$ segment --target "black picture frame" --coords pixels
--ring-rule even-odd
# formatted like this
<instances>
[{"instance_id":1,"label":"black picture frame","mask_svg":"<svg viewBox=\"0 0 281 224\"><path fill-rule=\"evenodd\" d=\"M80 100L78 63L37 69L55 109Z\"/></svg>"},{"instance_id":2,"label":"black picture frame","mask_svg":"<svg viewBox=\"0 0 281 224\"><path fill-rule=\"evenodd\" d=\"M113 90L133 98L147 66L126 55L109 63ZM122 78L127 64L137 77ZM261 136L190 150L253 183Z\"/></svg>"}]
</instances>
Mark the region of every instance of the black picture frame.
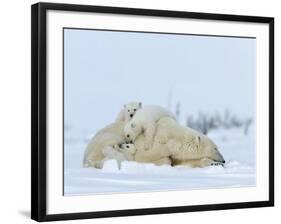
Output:
<instances>
[{"instance_id":1,"label":"black picture frame","mask_svg":"<svg viewBox=\"0 0 281 224\"><path fill-rule=\"evenodd\" d=\"M31 49L31 82L31 93L32 97L31 102L31 125L32 129L31 152L31 177L31 218L37 221L46 221L80 219L140 215L185 212L228 209L249 208L274 206L274 18L268 17L261 17L204 13L200 13L177 11L171 11L144 9L111 7L81 5L65 4L43 3L32 4L31 17L31 42L32 40ZM269 24L269 200L264 201L203 205L153 208L94 212L76 213L47 215L46 210L46 143L47 111L46 100L46 36L46 12L49 10L58 10L82 12L96 12L116 14L166 17L199 19L244 22L249 22Z\"/></svg>"}]
</instances>

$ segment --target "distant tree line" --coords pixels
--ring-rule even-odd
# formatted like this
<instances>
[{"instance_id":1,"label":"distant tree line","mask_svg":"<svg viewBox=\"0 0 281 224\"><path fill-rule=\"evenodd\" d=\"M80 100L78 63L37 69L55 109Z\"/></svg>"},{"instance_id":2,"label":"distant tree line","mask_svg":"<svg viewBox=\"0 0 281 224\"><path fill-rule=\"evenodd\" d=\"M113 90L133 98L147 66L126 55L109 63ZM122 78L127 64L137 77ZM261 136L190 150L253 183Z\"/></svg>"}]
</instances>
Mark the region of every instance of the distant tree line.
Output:
<instances>
[{"instance_id":1,"label":"distant tree line","mask_svg":"<svg viewBox=\"0 0 281 224\"><path fill-rule=\"evenodd\" d=\"M209 131L222 128L226 129L237 128L241 128L244 134L246 135L248 134L249 128L253 122L253 118L244 118L246 119L239 118L235 115L230 112L231 111L226 109L224 113L219 113L209 114L201 112L196 116L191 115L187 115L185 119L185 125L207 135ZM176 103L175 113L178 120L181 114L180 103Z\"/></svg>"}]
</instances>

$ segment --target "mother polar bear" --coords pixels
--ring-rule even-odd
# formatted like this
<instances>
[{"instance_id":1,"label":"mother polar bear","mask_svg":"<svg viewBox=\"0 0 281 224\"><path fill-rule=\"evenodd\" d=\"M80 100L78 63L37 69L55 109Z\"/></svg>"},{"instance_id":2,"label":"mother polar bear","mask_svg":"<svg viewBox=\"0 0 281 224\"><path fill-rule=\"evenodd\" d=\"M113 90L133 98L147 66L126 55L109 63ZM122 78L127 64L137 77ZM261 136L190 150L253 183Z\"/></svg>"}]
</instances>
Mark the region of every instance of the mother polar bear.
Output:
<instances>
[{"instance_id":1,"label":"mother polar bear","mask_svg":"<svg viewBox=\"0 0 281 224\"><path fill-rule=\"evenodd\" d=\"M152 147L149 150L145 150L145 136L142 134L135 138L134 144L136 149L134 160L138 162L150 162L159 165L163 164L176 165L181 165L193 167L204 167L206 166L223 164L225 161L214 142L206 136L190 128L180 126L172 117L163 117L158 120L154 139Z\"/></svg>"}]
</instances>

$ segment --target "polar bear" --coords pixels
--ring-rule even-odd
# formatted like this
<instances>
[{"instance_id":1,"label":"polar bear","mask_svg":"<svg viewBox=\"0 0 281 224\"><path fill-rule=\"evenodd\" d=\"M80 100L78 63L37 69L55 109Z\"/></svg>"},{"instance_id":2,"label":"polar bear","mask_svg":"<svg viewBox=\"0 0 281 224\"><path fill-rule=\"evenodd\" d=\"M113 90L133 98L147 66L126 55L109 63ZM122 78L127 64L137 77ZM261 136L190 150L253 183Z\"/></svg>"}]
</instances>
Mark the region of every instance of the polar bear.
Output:
<instances>
[{"instance_id":1,"label":"polar bear","mask_svg":"<svg viewBox=\"0 0 281 224\"><path fill-rule=\"evenodd\" d=\"M121 163L124 161L130 161L134 160L134 155L136 151L135 146L132 144L120 144L122 145L118 145L118 147L107 147L102 150L103 154L105 157L102 161L102 163L108 160L116 160L118 164L118 168L120 169L121 167Z\"/></svg>"},{"instance_id":2,"label":"polar bear","mask_svg":"<svg viewBox=\"0 0 281 224\"><path fill-rule=\"evenodd\" d=\"M134 144L136 148L135 161L140 162L146 162L153 163L157 165L165 164L169 164L174 166L179 165L194 167L203 167L211 165L221 165L225 162L223 157L218 150L218 148L212 140L206 136L190 128L183 127L177 123L177 121L170 117L163 117L157 122L155 136L152 148L148 151L145 150L145 136L142 134L135 138Z\"/></svg>"},{"instance_id":3,"label":"polar bear","mask_svg":"<svg viewBox=\"0 0 281 224\"><path fill-rule=\"evenodd\" d=\"M155 133L156 127L156 123L160 118L165 117L169 117L175 119L174 115L170 112L162 107L153 105L149 106L146 106L137 111L133 118L125 125L124 131L125 137L128 142L132 141L134 142L137 136L141 134L142 133L144 133L145 139L145 148L146 150L150 148L151 148Z\"/></svg>"},{"instance_id":4,"label":"polar bear","mask_svg":"<svg viewBox=\"0 0 281 224\"><path fill-rule=\"evenodd\" d=\"M125 124L133 117L137 110L141 108L142 104L141 102L130 102L125 104L123 110L119 114L117 120L113 123L103 128L97 132L95 136L91 140L89 144L88 144L84 154L83 167L91 167L102 168L103 162L106 156L110 156L110 151L115 150L114 152L120 150L122 151L121 145L125 143L124 128ZM105 153L107 155L104 155L104 151Z\"/></svg>"},{"instance_id":5,"label":"polar bear","mask_svg":"<svg viewBox=\"0 0 281 224\"><path fill-rule=\"evenodd\" d=\"M132 119L135 114L138 110L142 108L142 103L140 102L130 102L126 104L124 104L124 108L120 111L117 117L116 122L123 121L127 122Z\"/></svg>"},{"instance_id":6,"label":"polar bear","mask_svg":"<svg viewBox=\"0 0 281 224\"><path fill-rule=\"evenodd\" d=\"M89 144L88 144L84 154L83 167L89 167L102 168L103 162L105 158L105 156L103 150L107 148L115 149L117 150L124 141L122 137L116 134L108 132L109 133L104 132L106 133L100 133L95 135L91 140Z\"/></svg>"},{"instance_id":7,"label":"polar bear","mask_svg":"<svg viewBox=\"0 0 281 224\"><path fill-rule=\"evenodd\" d=\"M102 150L107 147L116 148L122 144L125 143L124 130L125 121L118 121L120 122L115 122L99 130L91 140L87 146L84 155L83 166L86 167L92 167L101 168L102 162L101 162L105 157Z\"/></svg>"}]
</instances>

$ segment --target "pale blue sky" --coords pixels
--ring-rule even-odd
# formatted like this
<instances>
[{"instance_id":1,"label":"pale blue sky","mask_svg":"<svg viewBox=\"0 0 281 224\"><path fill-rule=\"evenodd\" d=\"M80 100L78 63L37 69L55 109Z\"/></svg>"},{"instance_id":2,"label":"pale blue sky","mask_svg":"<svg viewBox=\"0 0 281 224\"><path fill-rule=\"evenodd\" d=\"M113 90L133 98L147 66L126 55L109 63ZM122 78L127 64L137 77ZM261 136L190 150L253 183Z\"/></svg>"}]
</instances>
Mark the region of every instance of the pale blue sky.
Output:
<instances>
[{"instance_id":1,"label":"pale blue sky","mask_svg":"<svg viewBox=\"0 0 281 224\"><path fill-rule=\"evenodd\" d=\"M66 29L64 35L64 53L65 123L80 130L89 130L94 132L113 121L124 104L129 101L141 101L145 104L155 104L168 107L168 94L172 91L171 109L174 113L176 103L181 102L183 116L190 114L196 115L199 111L211 113L216 111L221 112L228 108L239 116L244 117L255 116L256 54L256 39L183 35L158 34L127 32L121 32Z\"/></svg>"}]
</instances>

